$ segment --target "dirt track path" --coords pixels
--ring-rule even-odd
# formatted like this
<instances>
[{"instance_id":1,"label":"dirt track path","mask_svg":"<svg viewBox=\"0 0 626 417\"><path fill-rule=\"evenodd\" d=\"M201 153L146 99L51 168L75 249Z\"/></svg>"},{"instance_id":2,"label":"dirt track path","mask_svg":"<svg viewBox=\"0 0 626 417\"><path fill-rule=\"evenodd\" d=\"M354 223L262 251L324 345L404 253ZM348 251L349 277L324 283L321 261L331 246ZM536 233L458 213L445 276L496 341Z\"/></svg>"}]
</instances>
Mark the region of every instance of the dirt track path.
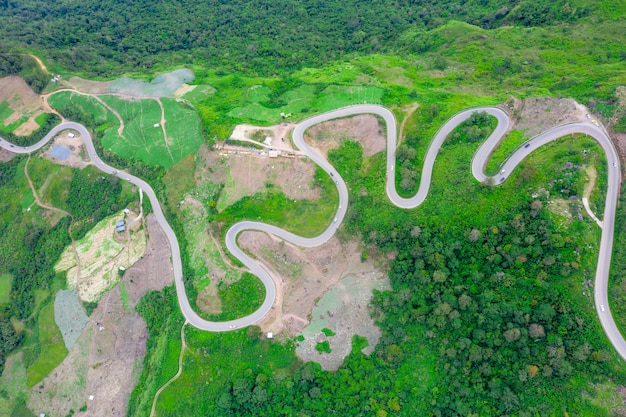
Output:
<instances>
[{"instance_id":1,"label":"dirt track path","mask_svg":"<svg viewBox=\"0 0 626 417\"><path fill-rule=\"evenodd\" d=\"M30 160L30 154L24 166L24 173L32 193L35 199L36 204L41 207L45 209L53 211L69 216L71 220L70 224L68 228L68 233L70 236L72 244L72 248L76 259L77 271L77 283L79 282L81 269L80 261L74 240L71 236L71 228L73 221L73 216L68 212L64 210L51 206L46 205L40 200L32 181L29 176L28 171L28 164Z\"/></svg>"},{"instance_id":2,"label":"dirt track path","mask_svg":"<svg viewBox=\"0 0 626 417\"><path fill-rule=\"evenodd\" d=\"M164 141L168 152L172 160L174 163L174 159L169 146L167 134L165 126L166 121L165 116L164 107L159 97L156 98L154 98L157 102L158 103L161 110L161 120L160 122L164 138Z\"/></svg>"},{"instance_id":3,"label":"dirt track path","mask_svg":"<svg viewBox=\"0 0 626 417\"><path fill-rule=\"evenodd\" d=\"M406 121L410 118L419 106L418 102L413 104L413 105L408 108L399 128L398 143L398 147L404 140L404 129Z\"/></svg>"},{"instance_id":4,"label":"dirt track path","mask_svg":"<svg viewBox=\"0 0 626 417\"><path fill-rule=\"evenodd\" d=\"M55 94L63 91L67 91L78 94L91 97L97 100L101 104L108 110L114 114L117 118L120 124L117 132L119 136L123 136L123 134L125 127L124 121L119 112L111 107L101 99L98 95L91 93L85 93L75 89L71 88L63 88L53 92L42 95L43 100L48 110L60 116L64 120L62 116L51 107L48 102L49 97ZM113 95L128 98L129 96L124 95L120 94L103 94L106 95Z\"/></svg>"},{"instance_id":5,"label":"dirt track path","mask_svg":"<svg viewBox=\"0 0 626 417\"><path fill-rule=\"evenodd\" d=\"M31 57L36 61L40 68L41 69L46 72L49 73L48 69L47 68L41 59L35 55L31 54L24 54Z\"/></svg>"},{"instance_id":6,"label":"dirt track path","mask_svg":"<svg viewBox=\"0 0 626 417\"><path fill-rule=\"evenodd\" d=\"M181 328L181 350L179 358L179 365L178 372L160 388L155 394L150 415L150 417L154 416L156 405L158 398L162 391L166 388L173 382L182 374L182 370L184 354L185 350L187 346L186 345L184 333L184 328L188 323L187 319Z\"/></svg>"}]
</instances>

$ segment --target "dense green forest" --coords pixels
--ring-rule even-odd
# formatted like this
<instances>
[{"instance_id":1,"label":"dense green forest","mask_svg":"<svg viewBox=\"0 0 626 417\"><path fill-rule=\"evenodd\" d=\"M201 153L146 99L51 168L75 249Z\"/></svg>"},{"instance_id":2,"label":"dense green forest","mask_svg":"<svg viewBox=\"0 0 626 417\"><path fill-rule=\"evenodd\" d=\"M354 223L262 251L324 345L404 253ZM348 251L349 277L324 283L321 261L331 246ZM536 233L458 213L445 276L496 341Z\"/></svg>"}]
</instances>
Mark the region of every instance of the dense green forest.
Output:
<instances>
[{"instance_id":1,"label":"dense green forest","mask_svg":"<svg viewBox=\"0 0 626 417\"><path fill-rule=\"evenodd\" d=\"M358 0L256 1L252 2L240 0L207 2L202 0L157 2L142 0L127 2L113 2L102 0L49 2L45 0L1 0L0 5L0 37L6 46L41 50L44 55L63 67L94 76L113 76L125 71L138 72L175 65L201 64L207 67L267 75L287 72L307 66L318 66L353 53L398 52L399 40L407 30L430 30L452 20L459 20L486 28L514 24L526 26L546 25L562 21L574 21L596 9L597 5L573 6L568 1L498 0L471 1L467 2L426 0L388 0L364 3Z\"/></svg>"}]
</instances>

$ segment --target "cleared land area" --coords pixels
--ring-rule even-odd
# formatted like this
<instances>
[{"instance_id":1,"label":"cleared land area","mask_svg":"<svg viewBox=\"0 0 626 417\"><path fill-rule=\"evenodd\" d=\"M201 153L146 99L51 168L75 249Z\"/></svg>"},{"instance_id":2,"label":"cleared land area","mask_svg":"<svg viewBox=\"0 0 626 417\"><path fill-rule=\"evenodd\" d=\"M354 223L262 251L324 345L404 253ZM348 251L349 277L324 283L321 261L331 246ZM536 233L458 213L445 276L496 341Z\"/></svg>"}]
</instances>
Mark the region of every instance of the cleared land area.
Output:
<instances>
[{"instance_id":1,"label":"cleared land area","mask_svg":"<svg viewBox=\"0 0 626 417\"><path fill-rule=\"evenodd\" d=\"M40 127L39 118L45 111L42 101L39 95L33 91L31 87L21 78L16 76L0 77L0 132L13 133L19 136L27 136Z\"/></svg>"},{"instance_id":2,"label":"cleared land area","mask_svg":"<svg viewBox=\"0 0 626 417\"><path fill-rule=\"evenodd\" d=\"M121 233L116 233L116 222L124 219L123 213L106 218L99 222L86 236L75 243L76 250L79 260L77 265L74 249L70 246L66 248L55 268L58 271L67 271L68 288L76 289L81 299L90 302L99 300L102 295L120 281L120 267L128 268L143 256L146 248L146 233L143 229L136 232L125 231Z\"/></svg>"},{"instance_id":3,"label":"cleared land area","mask_svg":"<svg viewBox=\"0 0 626 417\"><path fill-rule=\"evenodd\" d=\"M31 389L28 406L33 413L64 416L74 410L74 416L87 417L127 416L128 399L137 380L140 367L145 354L147 334L145 323L135 310L136 305L144 294L151 290L160 290L172 282L170 249L165 236L151 214L146 219L149 236L145 255L131 267L127 269L120 283L105 295L91 315L87 325L63 362L40 384ZM18 372L20 367L16 365L11 372ZM92 394L94 400L88 400Z\"/></svg>"}]
</instances>

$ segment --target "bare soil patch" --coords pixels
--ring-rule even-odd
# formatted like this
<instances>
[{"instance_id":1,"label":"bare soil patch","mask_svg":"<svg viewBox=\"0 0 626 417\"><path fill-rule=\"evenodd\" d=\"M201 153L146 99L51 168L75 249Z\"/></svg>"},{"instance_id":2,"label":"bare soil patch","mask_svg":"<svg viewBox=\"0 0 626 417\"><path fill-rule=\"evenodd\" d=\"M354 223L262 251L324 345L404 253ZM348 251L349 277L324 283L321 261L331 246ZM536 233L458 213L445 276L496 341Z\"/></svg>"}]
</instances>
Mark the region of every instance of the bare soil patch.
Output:
<instances>
[{"instance_id":1,"label":"bare soil patch","mask_svg":"<svg viewBox=\"0 0 626 417\"><path fill-rule=\"evenodd\" d=\"M82 138L77 131L68 130L60 133L56 136L46 149L50 149L59 144L70 150L71 152L70 156L65 160L60 160L53 157L46 152L41 153L41 157L59 165L63 165L75 168L83 168L90 163L86 152L84 149L84 143ZM72 139L69 135L70 133L74 135Z\"/></svg>"},{"instance_id":2,"label":"bare soil patch","mask_svg":"<svg viewBox=\"0 0 626 417\"><path fill-rule=\"evenodd\" d=\"M149 236L146 249L142 258L126 271L123 278L123 282L125 282L130 306L134 307L142 296L149 291L154 290L160 290L164 287L172 284L173 280L172 264L170 260L171 254L171 250L168 240L152 214L146 217L147 232Z\"/></svg>"},{"instance_id":3,"label":"bare soil patch","mask_svg":"<svg viewBox=\"0 0 626 417\"><path fill-rule=\"evenodd\" d=\"M87 80L76 76L72 76L67 82L71 88L79 91L84 93L95 94L104 94L111 83L111 81L97 81Z\"/></svg>"},{"instance_id":4,"label":"bare soil patch","mask_svg":"<svg viewBox=\"0 0 626 417\"><path fill-rule=\"evenodd\" d=\"M14 153L4 149L5 148L0 148L0 162L7 162L14 158L17 154Z\"/></svg>"},{"instance_id":5,"label":"bare soil patch","mask_svg":"<svg viewBox=\"0 0 626 417\"><path fill-rule=\"evenodd\" d=\"M139 375L146 347L147 331L145 323L135 310L136 303L149 290L159 290L172 283L173 278L169 245L162 230L155 220L153 215L149 215L146 220L149 239L144 257L127 270L122 280L124 291L120 284L106 294L95 309L80 337L64 361L40 384L32 389L28 406L34 413L45 412L53 416L63 416L68 414L70 409L77 411L74 416L86 417L125 416L130 395ZM87 405L87 411L77 412L83 405ZM88 400L92 394L94 400Z\"/></svg>"},{"instance_id":6,"label":"bare soil patch","mask_svg":"<svg viewBox=\"0 0 626 417\"><path fill-rule=\"evenodd\" d=\"M200 291L197 297L196 302L197 306L204 312L208 314L218 314L222 312L221 300L218 295L218 289L216 284L214 280L211 280L210 284Z\"/></svg>"},{"instance_id":7,"label":"bare soil patch","mask_svg":"<svg viewBox=\"0 0 626 417\"><path fill-rule=\"evenodd\" d=\"M300 248L264 233L251 231L246 231L239 236L239 243L244 249L254 254L270 273L277 287L277 300L272 310L264 320L259 324L264 332L272 332L277 334L283 331L292 336L301 332L311 320L314 306L330 287L336 284L344 277L351 274L382 274L381 270L370 261L361 262L359 249L355 242L343 244L335 237L322 246L314 248ZM339 326L334 331L338 333L345 333L346 328Z\"/></svg>"},{"instance_id":8,"label":"bare soil patch","mask_svg":"<svg viewBox=\"0 0 626 417\"><path fill-rule=\"evenodd\" d=\"M381 125L377 117L370 114L365 114L352 117L327 121L316 125L312 127L305 132L305 142L319 150L327 157L329 150L338 148L342 140L351 139L360 142L363 148L364 156L371 156L386 149L385 126Z\"/></svg>"},{"instance_id":9,"label":"bare soil patch","mask_svg":"<svg viewBox=\"0 0 626 417\"><path fill-rule=\"evenodd\" d=\"M282 124L267 127L263 127L245 124L237 125L234 129L230 137L232 140L255 140L261 143L268 137L272 137L272 143L270 147L272 148L290 151L294 151L294 147L289 139L289 135L292 129L297 125L293 123L284 123ZM262 131L262 138L257 138Z\"/></svg>"},{"instance_id":10,"label":"bare soil patch","mask_svg":"<svg viewBox=\"0 0 626 417\"><path fill-rule=\"evenodd\" d=\"M265 188L267 183L271 183L279 187L288 198L295 199L319 199L320 189L314 186L313 181L316 166L308 160L297 158L290 159L282 158L272 158L260 156L258 154L242 155L237 155L226 156L227 165L230 169L230 178L226 183L219 200L218 207L222 210L247 195L252 195Z\"/></svg>"},{"instance_id":11,"label":"bare soil patch","mask_svg":"<svg viewBox=\"0 0 626 417\"><path fill-rule=\"evenodd\" d=\"M513 107L503 106L504 109L512 114L515 119L515 129L526 132L529 137L536 136L542 132L558 125L566 123L584 120L587 113L587 109L572 99L561 99L550 97L541 97L539 98L530 98L523 100L519 100L513 99Z\"/></svg>"},{"instance_id":12,"label":"bare soil patch","mask_svg":"<svg viewBox=\"0 0 626 417\"><path fill-rule=\"evenodd\" d=\"M41 97L36 93L32 89L21 77L13 76L0 78L0 103L6 101L14 113L4 121L4 125L7 126L23 117L27 117L29 119L17 128L14 133L20 136L26 136L30 134L40 126L33 119L45 111Z\"/></svg>"},{"instance_id":13,"label":"bare soil patch","mask_svg":"<svg viewBox=\"0 0 626 417\"><path fill-rule=\"evenodd\" d=\"M342 364L345 357L349 355L352 350L352 339L354 335L359 335L368 339L368 346L362 349L363 353L370 354L378 342L382 334L381 330L376 326L369 312L368 305L373 297L372 289L383 290L390 290L388 278L384 274L377 272L368 273L364 272L356 274L348 274L336 285L332 286L324 296L316 304L312 314L312 321L303 331L304 340L296 343L296 354L305 361L314 361L320 363L323 369L333 371L338 369ZM316 350L316 345L325 340L329 342L331 353L325 352L321 353ZM328 329L337 334L331 336L324 334L323 329Z\"/></svg>"}]
</instances>

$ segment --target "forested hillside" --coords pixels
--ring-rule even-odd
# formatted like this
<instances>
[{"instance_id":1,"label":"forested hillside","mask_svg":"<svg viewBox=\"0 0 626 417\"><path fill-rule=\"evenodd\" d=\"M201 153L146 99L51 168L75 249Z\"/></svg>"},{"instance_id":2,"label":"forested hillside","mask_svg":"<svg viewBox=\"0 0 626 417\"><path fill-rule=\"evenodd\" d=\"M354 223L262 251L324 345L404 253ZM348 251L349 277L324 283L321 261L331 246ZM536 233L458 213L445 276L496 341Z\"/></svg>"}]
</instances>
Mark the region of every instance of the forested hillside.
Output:
<instances>
[{"instance_id":1,"label":"forested hillside","mask_svg":"<svg viewBox=\"0 0 626 417\"><path fill-rule=\"evenodd\" d=\"M452 0L385 0L374 2L364 2L356 0L257 1L251 2L242 0L205 2L201 0L157 2L141 0L131 2L100 0L50 2L46 0L0 0L0 37L7 47L22 47L41 50L43 54L69 69L78 70L93 76L111 76L126 71L138 71L170 65L196 64L265 75L281 73L305 66L318 66L351 53L393 52L397 50L398 40L408 29L423 31L438 27L450 20L459 20L487 28L513 24L527 26L543 25L563 21L573 21L589 13L598 6L572 6L568 1L494 0L460 2Z\"/></svg>"}]
</instances>

